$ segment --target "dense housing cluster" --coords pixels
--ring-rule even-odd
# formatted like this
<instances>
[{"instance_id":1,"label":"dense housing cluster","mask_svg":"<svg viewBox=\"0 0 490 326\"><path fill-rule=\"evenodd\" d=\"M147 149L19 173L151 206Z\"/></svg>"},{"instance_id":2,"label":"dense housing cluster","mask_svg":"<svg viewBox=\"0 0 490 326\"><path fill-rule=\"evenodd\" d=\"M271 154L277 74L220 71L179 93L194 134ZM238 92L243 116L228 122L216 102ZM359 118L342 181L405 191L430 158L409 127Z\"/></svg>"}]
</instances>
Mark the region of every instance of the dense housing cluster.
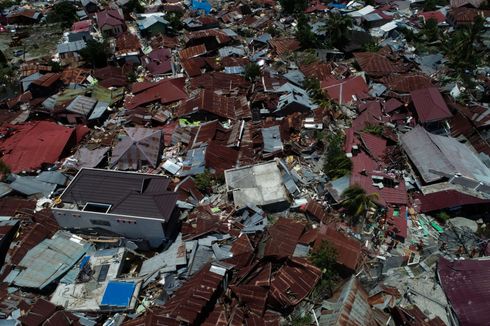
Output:
<instances>
[{"instance_id":1,"label":"dense housing cluster","mask_svg":"<svg viewBox=\"0 0 490 326\"><path fill-rule=\"evenodd\" d=\"M356 0L352 1L286 0L40 0L34 1L0 0L0 311L1 325L171 325L489 325L490 273L487 219L490 212L490 5L489 0Z\"/></svg>"}]
</instances>

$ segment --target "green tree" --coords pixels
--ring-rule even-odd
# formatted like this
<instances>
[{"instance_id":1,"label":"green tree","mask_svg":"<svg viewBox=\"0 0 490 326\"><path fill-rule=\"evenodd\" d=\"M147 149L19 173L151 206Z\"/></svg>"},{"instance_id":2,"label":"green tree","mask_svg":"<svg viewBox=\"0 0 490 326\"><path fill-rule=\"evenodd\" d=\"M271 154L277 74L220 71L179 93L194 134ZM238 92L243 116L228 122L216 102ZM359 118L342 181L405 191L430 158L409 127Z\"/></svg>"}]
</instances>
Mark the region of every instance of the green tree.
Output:
<instances>
[{"instance_id":1,"label":"green tree","mask_svg":"<svg viewBox=\"0 0 490 326\"><path fill-rule=\"evenodd\" d=\"M326 24L325 30L329 41L332 46L336 47L340 46L349 40L351 31L349 30L353 25L352 17L335 12L330 12Z\"/></svg>"},{"instance_id":2,"label":"green tree","mask_svg":"<svg viewBox=\"0 0 490 326\"><path fill-rule=\"evenodd\" d=\"M104 42L98 42L94 40L88 40L86 43L86 47L80 50L80 54L85 61L93 66L93 67L98 68L103 67L107 65L107 59L109 55L109 50L107 44Z\"/></svg>"},{"instance_id":3,"label":"green tree","mask_svg":"<svg viewBox=\"0 0 490 326\"><path fill-rule=\"evenodd\" d=\"M260 77L260 67L258 64L254 63L250 63L245 66L245 78L250 81L254 82L259 75Z\"/></svg>"},{"instance_id":4,"label":"green tree","mask_svg":"<svg viewBox=\"0 0 490 326\"><path fill-rule=\"evenodd\" d=\"M18 4L18 1L10 0L0 0L0 11L2 11L14 5Z\"/></svg>"},{"instance_id":5,"label":"green tree","mask_svg":"<svg viewBox=\"0 0 490 326\"><path fill-rule=\"evenodd\" d=\"M324 173L331 179L334 180L346 175L350 174L352 167L352 161L348 158L344 152L343 147L344 138L341 135L335 134L328 136L328 145L325 157Z\"/></svg>"},{"instance_id":6,"label":"green tree","mask_svg":"<svg viewBox=\"0 0 490 326\"><path fill-rule=\"evenodd\" d=\"M364 51L369 52L374 52L374 53L379 51L381 47L379 45L377 42L369 42L363 45L363 47Z\"/></svg>"},{"instance_id":7,"label":"green tree","mask_svg":"<svg viewBox=\"0 0 490 326\"><path fill-rule=\"evenodd\" d=\"M470 70L475 68L483 59L485 54L488 50L481 46L481 37L485 29L484 25L485 21L483 17L477 16L475 20L471 26L466 26L455 31L445 42L444 49L449 61L449 65L456 70L457 73L461 73L468 69Z\"/></svg>"},{"instance_id":8,"label":"green tree","mask_svg":"<svg viewBox=\"0 0 490 326\"><path fill-rule=\"evenodd\" d=\"M134 12L138 13L142 13L144 12L144 8L140 1L138 0L129 0L123 7L123 11L125 14L129 14Z\"/></svg>"},{"instance_id":9,"label":"green tree","mask_svg":"<svg viewBox=\"0 0 490 326\"><path fill-rule=\"evenodd\" d=\"M62 1L55 4L49 12L47 18L48 23L61 23L61 26L65 28L70 27L77 19L77 8L71 3L67 1Z\"/></svg>"},{"instance_id":10,"label":"green tree","mask_svg":"<svg viewBox=\"0 0 490 326\"><path fill-rule=\"evenodd\" d=\"M308 1L306 0L279 0L280 6L281 4L282 9L285 13L290 15L296 13L304 12L304 11L308 6Z\"/></svg>"},{"instance_id":11,"label":"green tree","mask_svg":"<svg viewBox=\"0 0 490 326\"><path fill-rule=\"evenodd\" d=\"M183 14L180 12L170 12L170 11L165 14L165 20L169 22L169 25L173 33L175 33L178 31L182 30L183 26L182 22L182 18Z\"/></svg>"},{"instance_id":12,"label":"green tree","mask_svg":"<svg viewBox=\"0 0 490 326\"><path fill-rule=\"evenodd\" d=\"M369 124L362 130L365 132L375 135L379 136L383 134L383 126L381 125Z\"/></svg>"},{"instance_id":13,"label":"green tree","mask_svg":"<svg viewBox=\"0 0 490 326\"><path fill-rule=\"evenodd\" d=\"M207 170L206 169L204 173L197 174L194 178L195 183L198 189L202 191L207 191L212 187L213 183L213 175Z\"/></svg>"},{"instance_id":14,"label":"green tree","mask_svg":"<svg viewBox=\"0 0 490 326\"><path fill-rule=\"evenodd\" d=\"M437 9L438 1L439 0L426 0L424 3L423 11L433 11Z\"/></svg>"},{"instance_id":15,"label":"green tree","mask_svg":"<svg viewBox=\"0 0 490 326\"><path fill-rule=\"evenodd\" d=\"M429 42L434 42L440 39L440 33L437 20L430 18L424 24L422 28L422 33L425 39Z\"/></svg>"},{"instance_id":16,"label":"green tree","mask_svg":"<svg viewBox=\"0 0 490 326\"><path fill-rule=\"evenodd\" d=\"M9 166L2 160L0 158L0 174L6 175L10 174L11 171Z\"/></svg>"},{"instance_id":17,"label":"green tree","mask_svg":"<svg viewBox=\"0 0 490 326\"><path fill-rule=\"evenodd\" d=\"M318 285L316 291L322 299L325 294L325 290L327 290L331 296L332 292L332 287L333 287L335 278L338 277L337 264L337 260L338 254L336 248L331 245L327 240L323 240L318 247L311 252L309 256L309 260L316 266L321 269L322 273L322 278Z\"/></svg>"},{"instance_id":18,"label":"green tree","mask_svg":"<svg viewBox=\"0 0 490 326\"><path fill-rule=\"evenodd\" d=\"M357 223L360 217L364 217L367 211L371 208L375 207L375 202L379 197L378 193L367 194L364 189L357 185L353 185L348 188L344 191L342 195L343 199L342 202L342 206L346 209L348 214L353 217L353 224Z\"/></svg>"},{"instance_id":19,"label":"green tree","mask_svg":"<svg viewBox=\"0 0 490 326\"><path fill-rule=\"evenodd\" d=\"M0 67L6 65L7 65L7 59L3 52L0 49Z\"/></svg>"},{"instance_id":20,"label":"green tree","mask_svg":"<svg viewBox=\"0 0 490 326\"><path fill-rule=\"evenodd\" d=\"M314 48L318 48L319 44L317 36L312 30L309 24L307 16L303 13L298 16L297 22L297 29L295 33L296 39L300 42L302 47L305 49Z\"/></svg>"}]
</instances>

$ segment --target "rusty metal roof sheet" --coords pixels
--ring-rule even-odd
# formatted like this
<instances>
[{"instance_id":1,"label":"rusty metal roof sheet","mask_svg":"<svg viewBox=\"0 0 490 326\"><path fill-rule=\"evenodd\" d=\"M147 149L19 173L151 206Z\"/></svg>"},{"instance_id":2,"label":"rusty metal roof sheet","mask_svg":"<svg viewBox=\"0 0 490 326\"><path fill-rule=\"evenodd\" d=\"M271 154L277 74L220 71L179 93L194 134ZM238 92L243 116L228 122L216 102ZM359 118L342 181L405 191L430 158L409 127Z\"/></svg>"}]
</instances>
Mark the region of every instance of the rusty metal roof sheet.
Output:
<instances>
[{"instance_id":1,"label":"rusty metal roof sheet","mask_svg":"<svg viewBox=\"0 0 490 326\"><path fill-rule=\"evenodd\" d=\"M272 306L282 310L298 304L300 302L309 294L319 280L322 274L320 269L310 263L306 259L294 258L286 261L273 277L271 284L271 289L269 294L271 298L270 302Z\"/></svg>"},{"instance_id":2,"label":"rusty metal roof sheet","mask_svg":"<svg viewBox=\"0 0 490 326\"><path fill-rule=\"evenodd\" d=\"M403 67L391 61L384 55L378 53L368 52L361 52L357 53L353 53L355 58L362 70L371 75L382 76L404 71Z\"/></svg>"},{"instance_id":3,"label":"rusty metal roof sheet","mask_svg":"<svg viewBox=\"0 0 490 326\"><path fill-rule=\"evenodd\" d=\"M443 120L453 117L451 113L441 94L437 88L433 87L431 88L425 88L414 91L410 93L416 111L420 122L424 123Z\"/></svg>"},{"instance_id":4,"label":"rusty metal roof sheet","mask_svg":"<svg viewBox=\"0 0 490 326\"><path fill-rule=\"evenodd\" d=\"M325 240L336 249L337 253L337 262L342 265L354 271L356 270L361 256L361 244L359 241L340 232L331 227L323 226L320 230L318 234L317 240L315 241L314 250L318 248L323 240Z\"/></svg>"},{"instance_id":5,"label":"rusty metal roof sheet","mask_svg":"<svg viewBox=\"0 0 490 326\"><path fill-rule=\"evenodd\" d=\"M147 164L154 168L158 165L160 158L160 154L163 147L163 132L159 129L137 128L128 128L124 128L126 135L113 149L110 163L112 167L116 166L122 170L126 170L131 169L135 170Z\"/></svg>"},{"instance_id":6,"label":"rusty metal roof sheet","mask_svg":"<svg viewBox=\"0 0 490 326\"><path fill-rule=\"evenodd\" d=\"M378 325L374 320L371 307L368 302L368 294L354 275L350 280L345 284L335 305L335 309L326 313L321 315L319 319L321 325L330 326L340 325L359 326L373 326Z\"/></svg>"},{"instance_id":7,"label":"rusty metal roof sheet","mask_svg":"<svg viewBox=\"0 0 490 326\"><path fill-rule=\"evenodd\" d=\"M302 47L301 46L300 42L294 38L273 38L273 39L269 41L269 43L277 54L280 55L286 54L297 50Z\"/></svg>"},{"instance_id":8,"label":"rusty metal roof sheet","mask_svg":"<svg viewBox=\"0 0 490 326\"><path fill-rule=\"evenodd\" d=\"M164 314L179 321L190 324L194 324L201 320L205 317L206 313L205 309L211 301L215 300L217 292L220 291L222 282L224 278L225 274L222 275L215 272L211 264L207 264L196 274L190 279L186 281L164 305L162 308Z\"/></svg>"},{"instance_id":9,"label":"rusty metal roof sheet","mask_svg":"<svg viewBox=\"0 0 490 326\"><path fill-rule=\"evenodd\" d=\"M200 44L198 45L192 46L181 50L180 52L179 50L179 56L181 60L184 60L200 56L207 53L207 50L205 45L204 44Z\"/></svg>"},{"instance_id":10,"label":"rusty metal roof sheet","mask_svg":"<svg viewBox=\"0 0 490 326\"><path fill-rule=\"evenodd\" d=\"M179 108L176 114L178 116L189 116L198 113L206 112L221 118L234 120L247 119L251 118L251 111L246 96L239 96L231 97L219 95L209 90L203 90L198 96L183 103Z\"/></svg>"},{"instance_id":11,"label":"rusty metal roof sheet","mask_svg":"<svg viewBox=\"0 0 490 326\"><path fill-rule=\"evenodd\" d=\"M270 238L265 247L264 256L273 256L281 258L291 256L294 252L296 245L304 231L305 225L302 223L296 220L285 218L280 218L277 222L268 229L270 236Z\"/></svg>"},{"instance_id":12,"label":"rusty metal roof sheet","mask_svg":"<svg viewBox=\"0 0 490 326\"><path fill-rule=\"evenodd\" d=\"M490 300L490 260L458 260L452 262L441 257L439 258L437 271L441 285L455 312L461 326L478 325L490 324L490 312L488 309L488 303Z\"/></svg>"}]
</instances>

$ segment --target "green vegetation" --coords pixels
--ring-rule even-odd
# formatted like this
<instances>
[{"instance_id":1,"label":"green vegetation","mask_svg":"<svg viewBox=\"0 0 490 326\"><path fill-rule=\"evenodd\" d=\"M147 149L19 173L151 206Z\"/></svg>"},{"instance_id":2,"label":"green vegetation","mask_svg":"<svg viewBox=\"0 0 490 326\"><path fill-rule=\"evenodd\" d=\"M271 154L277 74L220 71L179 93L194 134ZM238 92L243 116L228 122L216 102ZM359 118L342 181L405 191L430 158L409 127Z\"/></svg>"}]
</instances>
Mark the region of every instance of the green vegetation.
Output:
<instances>
[{"instance_id":1,"label":"green vegetation","mask_svg":"<svg viewBox=\"0 0 490 326\"><path fill-rule=\"evenodd\" d=\"M353 218L352 223L356 225L360 217L364 217L368 210L375 207L375 200L379 198L379 196L377 193L367 194L364 189L357 185L353 185L346 189L342 195L343 198L342 205L347 211L348 214Z\"/></svg>"},{"instance_id":2,"label":"green vegetation","mask_svg":"<svg viewBox=\"0 0 490 326\"><path fill-rule=\"evenodd\" d=\"M343 149L343 145L344 139L341 135L337 134L333 134L328 136L328 147L326 153L325 159L324 172L330 179L334 180L339 178L345 175L350 174L352 167L352 163L350 159L346 156Z\"/></svg>"},{"instance_id":3,"label":"green vegetation","mask_svg":"<svg viewBox=\"0 0 490 326\"><path fill-rule=\"evenodd\" d=\"M363 45L363 47L364 51L369 52L374 52L374 53L378 52L381 48L378 43L374 42L369 42Z\"/></svg>"},{"instance_id":4,"label":"green vegetation","mask_svg":"<svg viewBox=\"0 0 490 326\"><path fill-rule=\"evenodd\" d=\"M425 22L421 31L426 41L430 42L434 42L439 40L441 36L440 33L439 26L438 28L438 23L435 19L431 18Z\"/></svg>"},{"instance_id":5,"label":"green vegetation","mask_svg":"<svg viewBox=\"0 0 490 326\"><path fill-rule=\"evenodd\" d=\"M107 59L109 55L109 50L107 44L104 42L98 42L94 40L88 40L84 49L80 50L80 54L85 61L89 64L96 68L105 67L107 64Z\"/></svg>"},{"instance_id":6,"label":"green vegetation","mask_svg":"<svg viewBox=\"0 0 490 326\"><path fill-rule=\"evenodd\" d=\"M76 14L77 8L73 4L67 1L62 1L57 3L56 3L48 14L47 19L47 23L60 23L63 28L69 27L78 19Z\"/></svg>"},{"instance_id":7,"label":"green vegetation","mask_svg":"<svg viewBox=\"0 0 490 326\"><path fill-rule=\"evenodd\" d=\"M481 44L481 38L485 29L484 25L485 19L478 15L473 24L469 26L465 26L456 30L446 41L444 47L444 51L449 61L449 66L455 70L457 74L461 75L467 70L471 70L473 69L484 60L487 50Z\"/></svg>"},{"instance_id":8,"label":"green vegetation","mask_svg":"<svg viewBox=\"0 0 490 326\"><path fill-rule=\"evenodd\" d=\"M295 35L296 38L304 49L316 48L320 47L320 43L316 34L312 30L308 20L308 16L302 13L298 16L297 23L298 21L297 28Z\"/></svg>"},{"instance_id":9,"label":"green vegetation","mask_svg":"<svg viewBox=\"0 0 490 326\"><path fill-rule=\"evenodd\" d=\"M170 12L170 11L166 13L164 18L169 22L169 25L173 33L178 32L176 31L182 30L183 26L182 21L182 16L183 14L179 12Z\"/></svg>"},{"instance_id":10,"label":"green vegetation","mask_svg":"<svg viewBox=\"0 0 490 326\"><path fill-rule=\"evenodd\" d=\"M250 81L254 82L256 79L256 78L260 76L260 66L255 63L250 63L245 66L245 78Z\"/></svg>"},{"instance_id":11,"label":"green vegetation","mask_svg":"<svg viewBox=\"0 0 490 326\"><path fill-rule=\"evenodd\" d=\"M338 48L344 44L349 40L350 36L350 29L353 25L353 21L350 16L339 14L341 13L330 12L326 24L326 30L325 30L330 45Z\"/></svg>"},{"instance_id":12,"label":"green vegetation","mask_svg":"<svg viewBox=\"0 0 490 326\"><path fill-rule=\"evenodd\" d=\"M207 170L204 171L206 172L199 174L197 174L194 178L197 188L201 191L207 191L212 187L213 183L213 175Z\"/></svg>"},{"instance_id":13,"label":"green vegetation","mask_svg":"<svg viewBox=\"0 0 490 326\"><path fill-rule=\"evenodd\" d=\"M9 166L2 160L0 158L0 174L6 175L10 174L11 171Z\"/></svg>"},{"instance_id":14,"label":"green vegetation","mask_svg":"<svg viewBox=\"0 0 490 326\"><path fill-rule=\"evenodd\" d=\"M365 132L375 135L379 136L382 135L383 131L383 126L381 125L375 125L369 124L362 130Z\"/></svg>"},{"instance_id":15,"label":"green vegetation","mask_svg":"<svg viewBox=\"0 0 490 326\"><path fill-rule=\"evenodd\" d=\"M9 0L0 0L0 11L4 11L3 10L12 6L18 4L19 1Z\"/></svg>"},{"instance_id":16,"label":"green vegetation","mask_svg":"<svg viewBox=\"0 0 490 326\"><path fill-rule=\"evenodd\" d=\"M442 7L449 4L449 1L445 0L427 0L424 2L424 6L423 10L426 11L432 11L436 10L440 6Z\"/></svg>"},{"instance_id":17,"label":"green vegetation","mask_svg":"<svg viewBox=\"0 0 490 326\"><path fill-rule=\"evenodd\" d=\"M290 325L293 326L307 326L312 324L313 320L311 313L307 312L305 312L304 315L297 314L295 315L291 315L291 321Z\"/></svg>"},{"instance_id":18,"label":"green vegetation","mask_svg":"<svg viewBox=\"0 0 490 326\"><path fill-rule=\"evenodd\" d=\"M123 9L124 13L128 14L134 12L138 13L142 13L144 12L144 8L142 4L141 4L139 0L129 0L123 7Z\"/></svg>"},{"instance_id":19,"label":"green vegetation","mask_svg":"<svg viewBox=\"0 0 490 326\"><path fill-rule=\"evenodd\" d=\"M440 221L445 223L445 222L451 218L449 214L445 211L439 211L441 212L437 213L436 218Z\"/></svg>"},{"instance_id":20,"label":"green vegetation","mask_svg":"<svg viewBox=\"0 0 490 326\"><path fill-rule=\"evenodd\" d=\"M335 280L338 276L338 272L336 268L338 252L328 241L324 240L320 244L320 246L309 255L309 260L316 266L321 269L322 273L322 277L315 290L312 297L317 297L321 299L326 296L331 296L332 292L333 285L335 284Z\"/></svg>"},{"instance_id":21,"label":"green vegetation","mask_svg":"<svg viewBox=\"0 0 490 326\"><path fill-rule=\"evenodd\" d=\"M304 0L279 0L279 2L282 8L285 13L291 15L291 14L303 12L308 6L308 1Z\"/></svg>"}]
</instances>

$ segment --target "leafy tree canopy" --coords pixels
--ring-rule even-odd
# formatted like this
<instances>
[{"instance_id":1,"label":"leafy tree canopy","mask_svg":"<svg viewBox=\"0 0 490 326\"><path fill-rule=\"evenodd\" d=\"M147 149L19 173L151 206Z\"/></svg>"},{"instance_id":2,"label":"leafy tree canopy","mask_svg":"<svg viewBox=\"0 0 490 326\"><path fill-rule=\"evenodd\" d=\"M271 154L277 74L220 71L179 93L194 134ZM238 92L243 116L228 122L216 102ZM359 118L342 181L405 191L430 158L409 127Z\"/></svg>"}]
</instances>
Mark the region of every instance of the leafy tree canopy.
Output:
<instances>
[{"instance_id":1,"label":"leafy tree canopy","mask_svg":"<svg viewBox=\"0 0 490 326\"><path fill-rule=\"evenodd\" d=\"M279 0L279 2L283 10L286 14L291 14L303 12L308 6L308 1L304 0Z\"/></svg>"},{"instance_id":2,"label":"leafy tree canopy","mask_svg":"<svg viewBox=\"0 0 490 326\"><path fill-rule=\"evenodd\" d=\"M250 63L245 66L245 78L250 81L255 81L258 76L260 76L260 66L255 63Z\"/></svg>"},{"instance_id":3,"label":"leafy tree canopy","mask_svg":"<svg viewBox=\"0 0 490 326\"><path fill-rule=\"evenodd\" d=\"M77 19L77 14L76 16L77 8L73 4L67 1L62 1L55 4L52 8L47 17L47 21L50 23L61 23L62 27L70 27Z\"/></svg>"},{"instance_id":4,"label":"leafy tree canopy","mask_svg":"<svg viewBox=\"0 0 490 326\"><path fill-rule=\"evenodd\" d=\"M103 67L107 65L107 59L109 55L109 50L107 44L103 42L98 42L94 40L88 40L86 43L86 47L80 50L80 54L85 61L90 64L94 67L98 68Z\"/></svg>"}]
</instances>

